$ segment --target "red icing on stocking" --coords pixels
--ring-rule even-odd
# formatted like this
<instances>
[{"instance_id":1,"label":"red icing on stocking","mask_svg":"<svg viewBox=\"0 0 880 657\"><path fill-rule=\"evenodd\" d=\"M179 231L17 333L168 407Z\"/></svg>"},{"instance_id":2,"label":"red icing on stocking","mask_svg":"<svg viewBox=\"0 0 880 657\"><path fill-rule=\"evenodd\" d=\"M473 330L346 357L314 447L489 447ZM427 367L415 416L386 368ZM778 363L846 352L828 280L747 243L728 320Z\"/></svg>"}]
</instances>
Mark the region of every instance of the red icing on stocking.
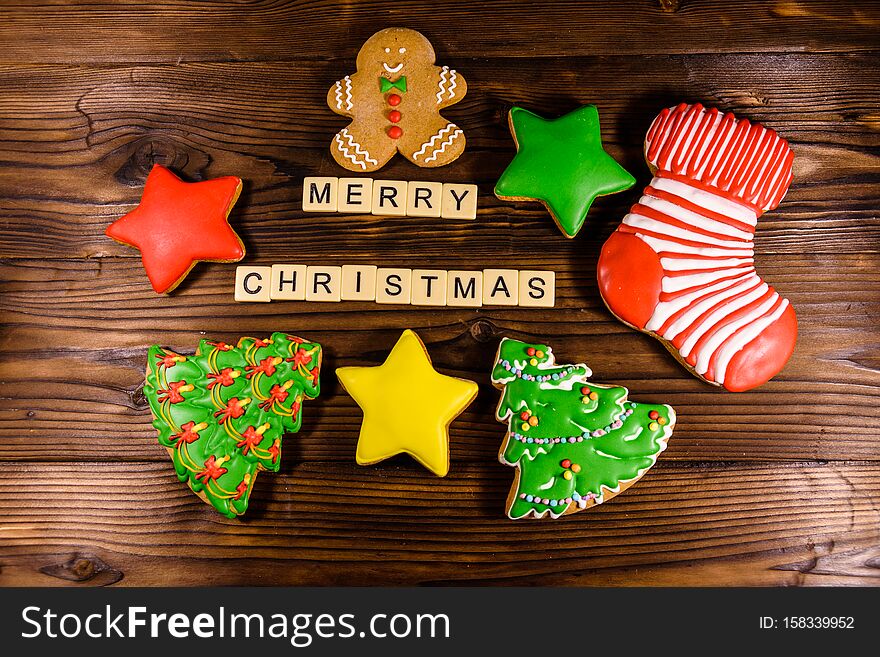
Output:
<instances>
[{"instance_id":1,"label":"red icing on stocking","mask_svg":"<svg viewBox=\"0 0 880 657\"><path fill-rule=\"evenodd\" d=\"M601 296L616 316L664 341L696 374L710 382L738 391L760 386L781 370L793 351L797 333L796 317L788 302L763 281L754 270L753 235L759 215L778 206L791 181L793 155L786 141L767 128L703 106L682 104L662 111L652 124L646 140L646 158L656 176L603 248L598 273ZM636 246L635 238L648 247Z\"/></svg>"}]
</instances>

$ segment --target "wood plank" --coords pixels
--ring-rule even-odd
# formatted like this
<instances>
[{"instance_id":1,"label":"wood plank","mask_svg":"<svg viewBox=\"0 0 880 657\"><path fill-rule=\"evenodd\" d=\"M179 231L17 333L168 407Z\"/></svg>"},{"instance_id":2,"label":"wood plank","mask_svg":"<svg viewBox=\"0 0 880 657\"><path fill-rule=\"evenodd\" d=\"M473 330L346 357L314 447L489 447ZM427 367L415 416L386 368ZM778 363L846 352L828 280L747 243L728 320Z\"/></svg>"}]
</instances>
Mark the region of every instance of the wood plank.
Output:
<instances>
[{"instance_id":1,"label":"wood plank","mask_svg":"<svg viewBox=\"0 0 880 657\"><path fill-rule=\"evenodd\" d=\"M591 0L587 2L563 1L536 6L530 2L476 3L459 0L428 4L411 1L397 3L390 17L386 4L363 1L340 4L327 1L305 3L263 0L244 4L230 0L213 1L207 9L194 4L114 0L47 3L30 0L0 7L0 62L173 62L203 60L264 60L268 59L353 57L361 43L380 27L401 24L419 29L433 40L440 53L463 52L475 57L510 56L545 59L588 54L649 54L657 52L846 51L876 49L880 16L876 3L863 0L742 0L732 3L684 2L677 12L665 12L656 0Z\"/></svg>"},{"instance_id":2,"label":"wood plank","mask_svg":"<svg viewBox=\"0 0 880 657\"><path fill-rule=\"evenodd\" d=\"M679 425L665 457L673 460L878 459L877 436L880 429L880 353L876 338L876 318L880 313L880 255L790 255L759 258L758 269L793 305L800 316L799 344L791 361L778 377L758 390L734 395L709 386L688 375L655 340L631 330L611 318L595 291L596 253L560 258L526 253L517 260L499 260L497 264L556 270L558 306L553 310L515 308L439 309L359 303L321 304L298 302L235 304L232 300L234 268L220 264L202 265L180 292L169 298L153 294L136 260L111 258L94 261L11 260L0 264L0 453L1 460L166 460L166 453L158 447L141 390L147 346L156 343L190 353L204 335L234 343L241 335L266 335L275 330L289 330L325 344L324 389L320 401L306 405L304 431L288 440L285 455L292 462L352 459L361 414L352 400L339 389L332 371L336 366L382 362L403 328L415 328L427 343L436 365L448 373L476 380L482 385L478 400L453 426L452 456L455 462L492 462L504 428L492 418L498 394L487 382L498 339L503 335L550 341L564 361L587 361L597 380L628 386L634 400L672 403L679 413ZM418 261L429 267L481 268L487 261L452 255ZM413 265L400 255L391 264Z\"/></svg>"},{"instance_id":3,"label":"wood plank","mask_svg":"<svg viewBox=\"0 0 880 657\"><path fill-rule=\"evenodd\" d=\"M153 162L168 164L193 181L233 173L248 181L231 219L253 255L287 259L293 244L305 255L410 253L417 244L420 254L441 255L451 248L480 256L488 246L512 257L524 241L540 252L571 252L540 205L503 203L492 195L493 184L514 153L503 113L512 101L547 113L564 112L582 102L596 102L601 110L606 147L645 183L649 176L640 151L645 132L657 110L686 98L716 104L774 128L791 141L796 152L794 185L780 208L762 218L757 234L758 250L767 253L880 251L880 222L875 211L879 161L875 146L880 112L880 58L877 54L788 56L768 55L614 57L555 60L463 60L453 63L468 75L471 94L447 114L466 129L470 149L454 166L436 170L419 169L399 158L381 174L390 179L478 182L481 206L476 222L441 222L302 213L301 184L305 175L334 175L342 171L330 161L327 145L345 121L325 108L324 97L331 82L346 72L345 64L326 62L101 67L15 66L0 68L0 213L5 223L0 239L0 257L138 257L136 252L105 237L104 228L138 202L143 182ZM597 249L637 197L640 187L598 201L577 248Z\"/></svg>"},{"instance_id":4,"label":"wood plank","mask_svg":"<svg viewBox=\"0 0 880 657\"><path fill-rule=\"evenodd\" d=\"M243 521L223 518L201 502L162 464L0 464L0 585L106 584L118 580L121 585L304 584L411 584L478 583L600 585L686 582L692 585L877 583L876 570L869 568L880 534L880 464L729 464L723 467L681 467L662 462L635 487L599 508L554 522L507 521L502 510L512 472L497 463L454 468L449 477L437 480L416 466L297 465L278 475L263 475L255 488L251 509Z\"/></svg>"}]
</instances>

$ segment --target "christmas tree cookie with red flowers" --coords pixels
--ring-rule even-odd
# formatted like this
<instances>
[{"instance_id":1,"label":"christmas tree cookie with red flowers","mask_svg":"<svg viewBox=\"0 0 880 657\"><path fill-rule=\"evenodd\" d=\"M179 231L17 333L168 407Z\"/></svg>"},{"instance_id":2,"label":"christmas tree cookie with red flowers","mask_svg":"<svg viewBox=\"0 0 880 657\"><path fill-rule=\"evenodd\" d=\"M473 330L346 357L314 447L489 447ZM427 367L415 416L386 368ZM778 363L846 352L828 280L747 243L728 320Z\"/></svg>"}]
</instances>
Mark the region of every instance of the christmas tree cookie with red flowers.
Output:
<instances>
[{"instance_id":1,"label":"christmas tree cookie with red flowers","mask_svg":"<svg viewBox=\"0 0 880 657\"><path fill-rule=\"evenodd\" d=\"M504 338L500 344L492 374L492 383L503 391L496 413L497 420L508 423L508 431L499 453L500 462L516 468L516 476L507 501L507 514L512 519L531 517L541 518L548 514L553 518L583 510L608 500L632 485L653 466L672 433L676 418L674 410L668 405L654 405L629 402L627 388L590 383L591 370L585 364L557 365L551 347Z\"/></svg>"},{"instance_id":2,"label":"christmas tree cookie with red flowers","mask_svg":"<svg viewBox=\"0 0 880 657\"><path fill-rule=\"evenodd\" d=\"M153 414L160 444L168 450L179 479L186 482L196 494L224 515L233 518L247 511L250 494L259 471L279 471L282 434L297 432L302 424L302 400L316 398L320 391L321 345L276 331L269 339L240 338L237 348L222 342L202 340L194 356L184 356L158 346L149 349L144 391Z\"/></svg>"}]
</instances>

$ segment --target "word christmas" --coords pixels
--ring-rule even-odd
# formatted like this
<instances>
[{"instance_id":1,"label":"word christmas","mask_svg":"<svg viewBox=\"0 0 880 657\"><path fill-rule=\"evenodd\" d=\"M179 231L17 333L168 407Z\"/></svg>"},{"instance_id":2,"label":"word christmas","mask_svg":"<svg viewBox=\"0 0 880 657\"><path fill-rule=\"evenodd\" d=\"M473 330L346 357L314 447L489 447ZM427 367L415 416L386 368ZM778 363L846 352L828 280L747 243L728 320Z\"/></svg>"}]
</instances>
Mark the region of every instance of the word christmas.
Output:
<instances>
[{"instance_id":1,"label":"word christmas","mask_svg":"<svg viewBox=\"0 0 880 657\"><path fill-rule=\"evenodd\" d=\"M426 306L478 307L485 305L537 307L553 307L555 303L555 273L551 271L488 269L480 271L458 271L393 268L383 268L372 265L316 266L289 264L278 264L270 266L239 266L236 271L235 302L268 302L274 300L289 300L327 302L354 301L374 301L381 304L406 304Z\"/></svg>"},{"instance_id":2,"label":"word christmas","mask_svg":"<svg viewBox=\"0 0 880 657\"><path fill-rule=\"evenodd\" d=\"M368 213L375 215L425 217L472 220L476 218L478 186L471 184L377 180L365 178L306 177L303 184L302 206L304 211L311 212Z\"/></svg>"}]
</instances>

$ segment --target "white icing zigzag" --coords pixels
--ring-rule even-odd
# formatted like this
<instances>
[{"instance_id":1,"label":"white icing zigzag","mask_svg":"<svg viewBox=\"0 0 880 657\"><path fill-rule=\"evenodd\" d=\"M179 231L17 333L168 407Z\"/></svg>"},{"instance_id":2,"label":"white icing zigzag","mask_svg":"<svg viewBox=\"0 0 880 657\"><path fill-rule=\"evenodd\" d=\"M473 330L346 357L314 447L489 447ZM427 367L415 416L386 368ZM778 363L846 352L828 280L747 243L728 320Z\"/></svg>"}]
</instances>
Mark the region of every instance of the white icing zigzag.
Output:
<instances>
[{"instance_id":1,"label":"white icing zigzag","mask_svg":"<svg viewBox=\"0 0 880 657\"><path fill-rule=\"evenodd\" d=\"M454 130L450 135L447 140L445 140L439 148L433 151L432 155L426 158L423 162L430 162L436 160L438 156L444 152L447 146L451 145L455 138L463 134L462 130L456 127L452 124L449 125L454 127Z\"/></svg>"},{"instance_id":2,"label":"white icing zigzag","mask_svg":"<svg viewBox=\"0 0 880 657\"><path fill-rule=\"evenodd\" d=\"M374 164L378 164L377 160L370 157L368 152L359 145L353 138L349 132L347 127L336 134L335 140L339 149L343 154L345 158L350 160L355 164L365 170L367 168L364 159L367 163ZM349 148L342 142L342 137L345 137L349 144L354 150L356 155L362 155L364 160L359 159L349 151Z\"/></svg>"},{"instance_id":3,"label":"white icing zigzag","mask_svg":"<svg viewBox=\"0 0 880 657\"><path fill-rule=\"evenodd\" d=\"M441 69L441 77L439 85L439 90L436 96L438 105L442 102L444 93L448 91L450 99L455 97L454 89L456 88L457 84L456 80L457 76L456 71L444 65ZM449 73L449 85L448 89L444 89L446 82L446 74Z\"/></svg>"},{"instance_id":4,"label":"white icing zigzag","mask_svg":"<svg viewBox=\"0 0 880 657\"><path fill-rule=\"evenodd\" d=\"M413 154L413 159L417 160L419 156L424 154L429 147L433 147L438 140L442 139L445 134L453 130L458 130L457 126L451 123L450 123L429 139L429 140L423 144L419 150Z\"/></svg>"},{"instance_id":5,"label":"white icing zigzag","mask_svg":"<svg viewBox=\"0 0 880 657\"><path fill-rule=\"evenodd\" d=\"M350 76L346 76L343 80L336 82L336 91L335 93L337 109L343 109L342 87L342 83L345 82L345 91L346 95L345 102L346 103L345 110L351 110L353 106L352 100Z\"/></svg>"}]
</instances>

